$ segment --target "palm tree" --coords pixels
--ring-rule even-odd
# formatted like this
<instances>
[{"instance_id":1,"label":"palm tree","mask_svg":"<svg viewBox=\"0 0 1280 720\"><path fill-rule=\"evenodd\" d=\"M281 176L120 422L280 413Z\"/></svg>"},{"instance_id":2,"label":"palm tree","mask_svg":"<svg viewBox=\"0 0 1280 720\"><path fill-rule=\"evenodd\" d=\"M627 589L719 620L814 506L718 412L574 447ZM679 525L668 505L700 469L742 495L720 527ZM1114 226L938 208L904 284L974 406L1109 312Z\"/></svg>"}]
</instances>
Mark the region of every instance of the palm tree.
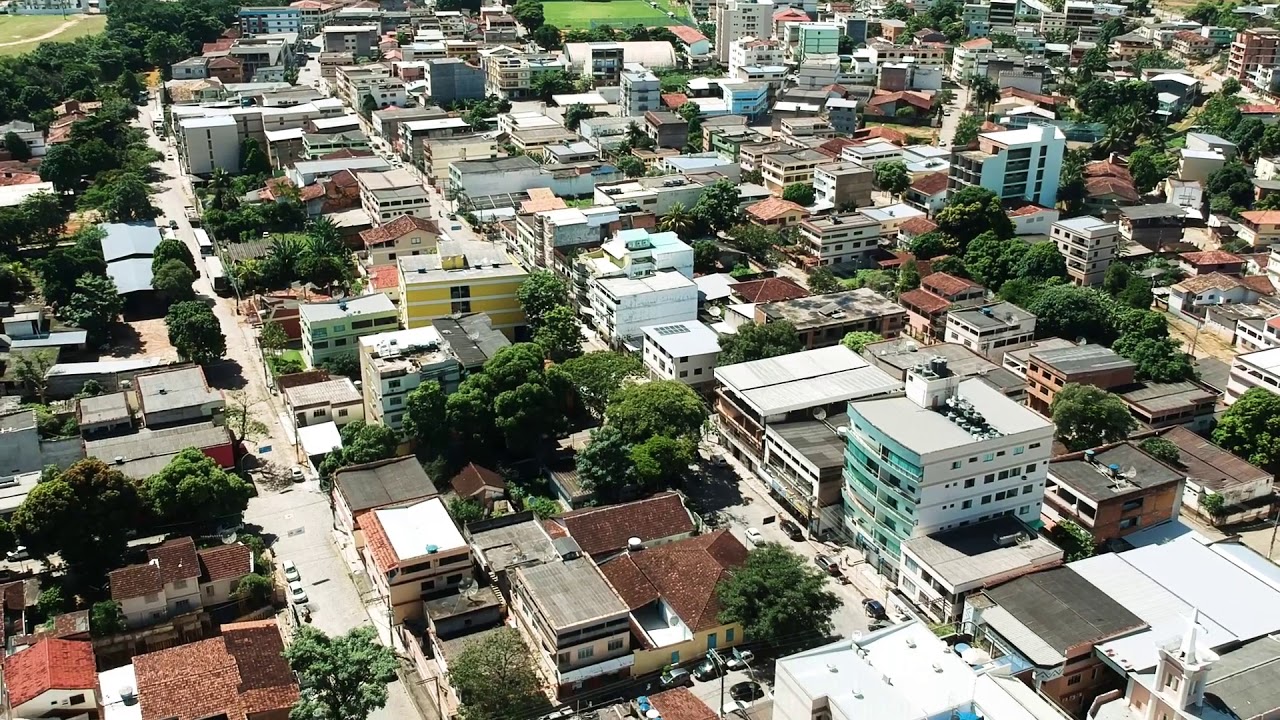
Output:
<instances>
[{"instance_id":1,"label":"palm tree","mask_svg":"<svg viewBox=\"0 0 1280 720\"><path fill-rule=\"evenodd\" d=\"M670 207L667 212L658 223L659 229L663 231L674 232L682 236L691 232L695 223L695 218L682 202L675 202Z\"/></svg>"},{"instance_id":2,"label":"palm tree","mask_svg":"<svg viewBox=\"0 0 1280 720\"><path fill-rule=\"evenodd\" d=\"M295 237L289 236L275 236L272 240L266 256L263 262L263 276L272 284L290 284L297 276L298 271L304 252L303 244Z\"/></svg>"},{"instance_id":3,"label":"palm tree","mask_svg":"<svg viewBox=\"0 0 1280 720\"><path fill-rule=\"evenodd\" d=\"M988 76L974 74L969 77L970 103L977 105L981 105L985 110L1000 99L1000 89Z\"/></svg>"},{"instance_id":4,"label":"palm tree","mask_svg":"<svg viewBox=\"0 0 1280 720\"><path fill-rule=\"evenodd\" d=\"M212 193L212 197L211 204L214 209L223 210L233 209L228 206L230 202L228 192L232 186L232 180L230 175L222 168L216 168L212 173L210 180L207 186Z\"/></svg>"},{"instance_id":5,"label":"palm tree","mask_svg":"<svg viewBox=\"0 0 1280 720\"><path fill-rule=\"evenodd\" d=\"M337 227L331 219L322 216L310 223L307 229L307 233L310 238L314 238L341 243L341 234Z\"/></svg>"}]
</instances>

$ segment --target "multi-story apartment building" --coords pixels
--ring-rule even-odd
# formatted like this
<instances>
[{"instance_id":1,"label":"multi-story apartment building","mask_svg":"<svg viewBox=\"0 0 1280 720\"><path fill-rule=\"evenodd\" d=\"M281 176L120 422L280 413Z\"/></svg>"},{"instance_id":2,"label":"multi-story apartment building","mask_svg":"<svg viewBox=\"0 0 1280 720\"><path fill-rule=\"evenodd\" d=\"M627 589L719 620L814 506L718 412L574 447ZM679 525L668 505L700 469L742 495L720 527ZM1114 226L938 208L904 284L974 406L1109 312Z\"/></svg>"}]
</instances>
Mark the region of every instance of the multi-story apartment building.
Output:
<instances>
[{"instance_id":1,"label":"multi-story apartment building","mask_svg":"<svg viewBox=\"0 0 1280 720\"><path fill-rule=\"evenodd\" d=\"M1050 464L1044 498L1043 515L1056 523L1068 519L1090 533L1096 542L1105 543L1177 518L1181 508L1186 472L1162 463L1127 441L1055 458Z\"/></svg>"},{"instance_id":2,"label":"multi-story apartment building","mask_svg":"<svg viewBox=\"0 0 1280 720\"><path fill-rule=\"evenodd\" d=\"M727 65L730 58L730 47L734 41L746 38L768 38L773 36L771 23L774 4L771 0L759 0L752 2L745 0L726 0L716 5L715 14L716 31L715 50L718 61Z\"/></svg>"},{"instance_id":3,"label":"multi-story apartment building","mask_svg":"<svg viewBox=\"0 0 1280 720\"><path fill-rule=\"evenodd\" d=\"M252 35L266 33L302 33L303 27L303 14L301 9L296 7L274 7L242 6L238 13L239 26L243 35Z\"/></svg>"},{"instance_id":4,"label":"multi-story apartment building","mask_svg":"<svg viewBox=\"0 0 1280 720\"><path fill-rule=\"evenodd\" d=\"M1052 403L1057 394L1068 384L1092 385L1105 390L1133 383L1135 378L1135 366L1133 362L1100 345L1088 344L1079 346L1075 345L1058 349L1037 350L1028 354L1025 375L1028 386L1027 404L1032 409L1046 416L1050 416Z\"/></svg>"},{"instance_id":5,"label":"multi-story apartment building","mask_svg":"<svg viewBox=\"0 0 1280 720\"><path fill-rule=\"evenodd\" d=\"M835 54L839 52L839 39L842 35L841 27L836 23L800 22L794 25L797 38L796 44L792 49L792 56L794 60L801 63L809 56Z\"/></svg>"},{"instance_id":6,"label":"multi-story apartment building","mask_svg":"<svg viewBox=\"0 0 1280 720\"><path fill-rule=\"evenodd\" d=\"M439 242L438 253L399 258L401 307L404 327L410 329L431 325L434 320L460 314L484 311L491 319L494 327L510 338L522 339L526 323L524 312L516 298L517 289L527 276L526 271L500 247L487 242L454 240Z\"/></svg>"},{"instance_id":7,"label":"multi-story apartment building","mask_svg":"<svg viewBox=\"0 0 1280 720\"><path fill-rule=\"evenodd\" d=\"M981 378L956 379L943 358L934 358L908 371L905 396L854 401L849 404L844 496L847 528L870 562L885 576L898 578L904 541L976 523L1009 513L1037 528L1054 431L1052 423L1008 398Z\"/></svg>"},{"instance_id":8,"label":"multi-story apartment building","mask_svg":"<svg viewBox=\"0 0 1280 720\"><path fill-rule=\"evenodd\" d=\"M695 320L642 327L643 343L642 359L651 377L664 380L672 380L688 385L701 392L709 391L714 384L713 373L720 350L718 336L716 332L701 322Z\"/></svg>"},{"instance_id":9,"label":"multi-story apartment building","mask_svg":"<svg viewBox=\"0 0 1280 720\"><path fill-rule=\"evenodd\" d=\"M1025 129L983 133L978 136L979 149L958 152L954 157L949 172L948 187L953 191L968 186L980 186L991 190L1004 201L1024 200L1050 209L1056 205L1059 180L1066 143L1064 132L1052 125L1030 126Z\"/></svg>"},{"instance_id":10,"label":"multi-story apartment building","mask_svg":"<svg viewBox=\"0 0 1280 720\"><path fill-rule=\"evenodd\" d=\"M426 141L473 135L474 131L471 125L459 117L434 117L426 119L412 119L398 123L396 144L401 156L421 167L422 163L423 145Z\"/></svg>"},{"instance_id":11,"label":"multi-story apartment building","mask_svg":"<svg viewBox=\"0 0 1280 720\"><path fill-rule=\"evenodd\" d=\"M364 414L367 422L387 426L397 431L401 429L407 395L421 385L433 381L438 383L446 394L453 392L461 382L462 366L436 328L428 326L405 330L399 330L366 336L359 339L359 348Z\"/></svg>"},{"instance_id":12,"label":"multi-story apartment building","mask_svg":"<svg viewBox=\"0 0 1280 720\"><path fill-rule=\"evenodd\" d=\"M1055 243L1066 262L1068 275L1076 285L1093 286L1101 283L1109 266L1116 257L1119 240L1119 227L1114 223L1106 222L1090 215L1057 221L1051 226L1050 240Z\"/></svg>"},{"instance_id":13,"label":"multi-story apartment building","mask_svg":"<svg viewBox=\"0 0 1280 720\"><path fill-rule=\"evenodd\" d=\"M603 242L599 249L579 252L573 259L575 284L588 288L593 280L609 277L641 277L660 271L673 270L692 280L694 264L694 252L691 246L681 240L677 233L668 231L653 233L643 227L619 231L613 239Z\"/></svg>"},{"instance_id":14,"label":"multi-story apartment building","mask_svg":"<svg viewBox=\"0 0 1280 720\"><path fill-rule=\"evenodd\" d=\"M375 25L330 25L323 28L322 33L322 48L325 53L350 53L354 58L373 57L377 55L378 49L379 27Z\"/></svg>"},{"instance_id":15,"label":"multi-story apartment building","mask_svg":"<svg viewBox=\"0 0 1280 720\"><path fill-rule=\"evenodd\" d=\"M369 64L363 65L338 67L335 77L335 95L353 110L361 110L367 97L372 97L380 110L391 106L404 107L408 101L405 84L401 79L392 75L391 68L383 64Z\"/></svg>"},{"instance_id":16,"label":"multi-story apartment building","mask_svg":"<svg viewBox=\"0 0 1280 720\"><path fill-rule=\"evenodd\" d=\"M240 137L236 120L228 115L215 115L208 117L189 118L179 121L177 136L179 155L189 174L204 176L218 169L234 174L240 171Z\"/></svg>"},{"instance_id":17,"label":"multi-story apartment building","mask_svg":"<svg viewBox=\"0 0 1280 720\"><path fill-rule=\"evenodd\" d=\"M1274 68L1280 55L1280 30L1272 28L1249 28L1238 33L1230 47L1226 74L1240 81L1242 85L1264 91L1271 89L1266 87L1258 87L1257 82L1260 72Z\"/></svg>"},{"instance_id":18,"label":"multi-story apartment building","mask_svg":"<svg viewBox=\"0 0 1280 720\"><path fill-rule=\"evenodd\" d=\"M805 149L799 149L786 152L771 153L761 157L760 170L764 186L773 193L780 195L787 186L794 184L812 184L814 179L814 171L818 166L830 163L830 157L815 150Z\"/></svg>"},{"instance_id":19,"label":"multi-story apartment building","mask_svg":"<svg viewBox=\"0 0 1280 720\"><path fill-rule=\"evenodd\" d=\"M642 328L655 325L664 325L696 320L698 305L698 286L689 278L674 269L629 277L625 276L599 278L591 281L589 288L590 305L596 332L614 348L630 347L638 350L642 347L643 337Z\"/></svg>"},{"instance_id":20,"label":"multi-story apartment building","mask_svg":"<svg viewBox=\"0 0 1280 720\"><path fill-rule=\"evenodd\" d=\"M579 208L563 207L562 200L555 209L539 210L537 204L517 214L513 245L527 267L541 267L555 270L565 277L571 276L572 258L575 253L592 250L601 246L606 239L616 233L621 228L619 209L614 206Z\"/></svg>"},{"instance_id":21,"label":"multi-story apartment building","mask_svg":"<svg viewBox=\"0 0 1280 720\"><path fill-rule=\"evenodd\" d=\"M570 68L567 58L561 54L524 54L505 46L501 46L490 51L481 52L481 66L485 73L486 83L486 93L510 100L524 100L532 94L532 78L541 72L556 71L566 71Z\"/></svg>"},{"instance_id":22,"label":"multi-story apartment building","mask_svg":"<svg viewBox=\"0 0 1280 720\"><path fill-rule=\"evenodd\" d=\"M331 22L341 6L336 3L324 2L320 0L296 0L290 3L290 7L298 8L301 12L304 36L311 37L318 33L319 29Z\"/></svg>"},{"instance_id":23,"label":"multi-story apartment building","mask_svg":"<svg viewBox=\"0 0 1280 720\"><path fill-rule=\"evenodd\" d=\"M423 599L456 591L470 572L470 548L455 525L441 497L433 497L408 506L375 509L360 519L365 541L362 554L367 575L389 610L391 622L400 623L408 619L424 621Z\"/></svg>"},{"instance_id":24,"label":"multi-story apartment building","mask_svg":"<svg viewBox=\"0 0 1280 720\"><path fill-rule=\"evenodd\" d=\"M425 97L431 98L431 102L444 107L460 101L484 99L485 95L485 74L476 66L456 57L447 57L428 60L425 74L423 78L427 84L423 91Z\"/></svg>"},{"instance_id":25,"label":"multi-story apartment building","mask_svg":"<svg viewBox=\"0 0 1280 720\"><path fill-rule=\"evenodd\" d=\"M858 267L869 267L877 253L881 237L881 227L880 223L859 213L850 213L813 217L801 222L798 227L799 244L813 260L814 265L821 266L850 263Z\"/></svg>"},{"instance_id":26,"label":"multi-story apartment building","mask_svg":"<svg viewBox=\"0 0 1280 720\"><path fill-rule=\"evenodd\" d=\"M1237 355L1232 362L1228 383L1223 400L1226 405L1233 404L1244 393L1254 388L1262 388L1274 394L1280 394L1280 348L1270 348L1254 352Z\"/></svg>"},{"instance_id":27,"label":"multi-story apartment building","mask_svg":"<svg viewBox=\"0 0 1280 720\"><path fill-rule=\"evenodd\" d=\"M857 163L841 161L816 166L813 171L813 183L817 202L830 204L835 210L850 207L863 207L871 205L875 174L873 169Z\"/></svg>"},{"instance_id":28,"label":"multi-story apartment building","mask_svg":"<svg viewBox=\"0 0 1280 720\"><path fill-rule=\"evenodd\" d=\"M1240 227L1239 237L1252 247L1260 250L1280 245L1280 211L1268 210L1248 210L1240 214Z\"/></svg>"},{"instance_id":29,"label":"multi-story apartment building","mask_svg":"<svg viewBox=\"0 0 1280 720\"><path fill-rule=\"evenodd\" d=\"M1010 303L1001 302L988 305L954 310L947 314L945 336L947 342L960 344L977 352L990 357L998 349L1028 343L1034 338L1036 319L1034 315Z\"/></svg>"},{"instance_id":30,"label":"multi-story apartment building","mask_svg":"<svg viewBox=\"0 0 1280 720\"><path fill-rule=\"evenodd\" d=\"M629 64L621 76L621 85L619 105L622 115L629 117L643 117L647 112L659 110L662 106L661 101L661 85L657 76L639 64Z\"/></svg>"},{"instance_id":31,"label":"multi-story apartment building","mask_svg":"<svg viewBox=\"0 0 1280 720\"><path fill-rule=\"evenodd\" d=\"M595 86L615 87L619 85L625 63L623 46L616 42L586 42L584 46L584 54L581 58L582 62L581 67L573 69L579 70L584 77L590 77Z\"/></svg>"},{"instance_id":32,"label":"multi-story apartment building","mask_svg":"<svg viewBox=\"0 0 1280 720\"><path fill-rule=\"evenodd\" d=\"M404 215L429 218L432 214L426 189L416 175L402 168L382 172L362 172L356 174L362 207L375 225L384 224Z\"/></svg>"},{"instance_id":33,"label":"multi-story apartment building","mask_svg":"<svg viewBox=\"0 0 1280 720\"><path fill-rule=\"evenodd\" d=\"M728 77L740 78L746 68L783 67L786 60L784 45L778 40L745 36L728 43Z\"/></svg>"},{"instance_id":34,"label":"multi-story apartment building","mask_svg":"<svg viewBox=\"0 0 1280 720\"><path fill-rule=\"evenodd\" d=\"M869 288L844 291L756 305L753 316L758 325L785 319L795 327L803 346L810 349L838 344L848 332L871 331L886 339L898 336L906 325L906 309Z\"/></svg>"},{"instance_id":35,"label":"multi-story apartment building","mask_svg":"<svg viewBox=\"0 0 1280 720\"><path fill-rule=\"evenodd\" d=\"M387 296L380 293L318 303L303 303L299 308L304 357L309 367L314 367L331 357L355 355L357 351L357 340L361 337L394 328L397 324L398 314L395 306Z\"/></svg>"}]
</instances>

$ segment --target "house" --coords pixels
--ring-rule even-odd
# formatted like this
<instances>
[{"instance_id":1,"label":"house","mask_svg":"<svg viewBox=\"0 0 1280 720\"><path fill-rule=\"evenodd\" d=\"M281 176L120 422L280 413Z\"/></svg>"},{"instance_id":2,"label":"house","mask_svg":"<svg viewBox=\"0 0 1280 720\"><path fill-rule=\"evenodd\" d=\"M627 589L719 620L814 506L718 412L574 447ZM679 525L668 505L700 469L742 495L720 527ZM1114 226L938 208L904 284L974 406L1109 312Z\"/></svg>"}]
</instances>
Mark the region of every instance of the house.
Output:
<instances>
[{"instance_id":1,"label":"house","mask_svg":"<svg viewBox=\"0 0 1280 720\"><path fill-rule=\"evenodd\" d=\"M506 492L506 481L501 475L489 469L472 462L466 465L450 480L450 484L457 497L464 499L477 501L487 508L492 508L493 502L502 499Z\"/></svg>"},{"instance_id":2,"label":"house","mask_svg":"<svg viewBox=\"0 0 1280 720\"><path fill-rule=\"evenodd\" d=\"M1189 318L1202 319L1210 308L1231 304L1254 304L1260 297L1274 295L1275 291L1266 276L1252 276L1248 278L1236 278L1217 272L1190 277L1170 286L1168 302L1170 311Z\"/></svg>"},{"instance_id":3,"label":"house","mask_svg":"<svg viewBox=\"0 0 1280 720\"><path fill-rule=\"evenodd\" d=\"M363 515L377 508L398 506L437 496L437 490L431 479L413 455L348 466L334 473L330 497L335 519L335 529L353 537L356 549L360 550L365 545L365 536L357 522Z\"/></svg>"},{"instance_id":4,"label":"house","mask_svg":"<svg viewBox=\"0 0 1280 720\"><path fill-rule=\"evenodd\" d=\"M395 328L398 321L399 311L385 294L374 294L323 302L302 304L299 309L304 357L309 367L315 367L332 357L355 355L360 337ZM402 291L402 302L408 302Z\"/></svg>"},{"instance_id":5,"label":"house","mask_svg":"<svg viewBox=\"0 0 1280 720\"><path fill-rule=\"evenodd\" d=\"M77 403L77 418L81 433L83 436L103 435L132 428L132 414L128 405L128 392L121 391L92 397L78 398Z\"/></svg>"},{"instance_id":6,"label":"house","mask_svg":"<svg viewBox=\"0 0 1280 720\"><path fill-rule=\"evenodd\" d=\"M432 220L412 215L402 215L387 223L371 228L360 233L360 238L365 247L366 255L364 259L367 264L374 266L394 263L398 255L414 255L435 252L441 234L438 225Z\"/></svg>"},{"instance_id":7,"label":"house","mask_svg":"<svg viewBox=\"0 0 1280 720\"><path fill-rule=\"evenodd\" d=\"M424 619L423 599L456 591L470 572L471 558L468 545L457 529L441 497L432 497L411 505L374 509L359 516L355 521L363 531L365 542L361 555L367 573L379 595L387 604L393 622Z\"/></svg>"},{"instance_id":8,"label":"house","mask_svg":"<svg viewBox=\"0 0 1280 720\"><path fill-rule=\"evenodd\" d=\"M1117 354L1110 349L1096 344L1072 345L1055 349L1037 349L1028 353L1025 374L1028 385L1028 406L1042 414L1048 416L1054 398L1059 391L1068 384L1092 385L1105 390L1134 383L1135 366L1133 362Z\"/></svg>"},{"instance_id":9,"label":"house","mask_svg":"<svg viewBox=\"0 0 1280 720\"><path fill-rule=\"evenodd\" d=\"M597 331L603 340L616 347L632 345L638 350L644 341L642 328L695 320L697 316L698 288L694 282L677 271L660 271L650 275L633 278L625 277L602 278L593 280L590 285L590 305Z\"/></svg>"},{"instance_id":10,"label":"house","mask_svg":"<svg viewBox=\"0 0 1280 720\"><path fill-rule=\"evenodd\" d=\"M1204 431L1212 427L1215 409L1221 393L1209 390L1198 382L1184 381L1171 383L1139 383L1131 387L1117 387L1113 391L1129 408L1130 412L1142 426L1156 429L1178 426L1188 427L1193 430Z\"/></svg>"},{"instance_id":11,"label":"house","mask_svg":"<svg viewBox=\"0 0 1280 720\"><path fill-rule=\"evenodd\" d=\"M1242 276L1245 260L1237 255L1219 250L1213 251L1188 252L1179 254L1179 264L1190 276L1197 276L1218 273L1226 275Z\"/></svg>"},{"instance_id":12,"label":"house","mask_svg":"<svg viewBox=\"0 0 1280 720\"><path fill-rule=\"evenodd\" d=\"M101 242L103 258L107 264L107 274L122 295L153 290L151 267L154 250L162 239L160 231L153 221L129 223L109 223L98 225L105 233Z\"/></svg>"},{"instance_id":13,"label":"house","mask_svg":"<svg viewBox=\"0 0 1280 720\"><path fill-rule=\"evenodd\" d=\"M209 387L202 366L189 366L184 368L151 372L138 374L135 379L138 412L145 426L151 430L178 425L210 421L218 423L225 409L225 402L221 391Z\"/></svg>"},{"instance_id":14,"label":"house","mask_svg":"<svg viewBox=\"0 0 1280 720\"><path fill-rule=\"evenodd\" d=\"M644 336L642 359L651 376L657 379L675 380L701 391L709 391L714 383L713 372L720 350L720 346L717 333L698 320L662 325L648 326L640 329Z\"/></svg>"},{"instance_id":15,"label":"house","mask_svg":"<svg viewBox=\"0 0 1280 720\"><path fill-rule=\"evenodd\" d=\"M265 720L282 720L299 699L299 686L284 656L284 644L280 629L274 619L224 624L220 628L220 636L137 656L131 664L139 717L190 720L200 718L250 718ZM118 691L118 685L102 691Z\"/></svg>"},{"instance_id":16,"label":"house","mask_svg":"<svg viewBox=\"0 0 1280 720\"><path fill-rule=\"evenodd\" d=\"M3 668L6 707L12 717L29 718L52 717L77 717L102 718L93 644L91 642L46 638L4 659Z\"/></svg>"},{"instance_id":17,"label":"house","mask_svg":"<svg viewBox=\"0 0 1280 720\"><path fill-rule=\"evenodd\" d=\"M750 221L765 228L776 229L784 229L792 227L809 218L809 211L796 203L775 197L767 199L749 206L745 211Z\"/></svg>"},{"instance_id":18,"label":"house","mask_svg":"<svg viewBox=\"0 0 1280 720\"><path fill-rule=\"evenodd\" d=\"M933 172L919 175L913 179L909 188L903 195L903 199L906 203L923 211L931 216L945 205L948 187L948 176L946 172Z\"/></svg>"},{"instance_id":19,"label":"house","mask_svg":"<svg viewBox=\"0 0 1280 720\"><path fill-rule=\"evenodd\" d=\"M1248 353L1238 354L1232 362L1229 379L1224 398L1224 404L1231 405L1246 392L1254 388L1262 388L1268 392L1275 394L1280 386L1280 348L1270 348Z\"/></svg>"},{"instance_id":20,"label":"house","mask_svg":"<svg viewBox=\"0 0 1280 720\"><path fill-rule=\"evenodd\" d=\"M222 606L237 599L236 593L240 581L246 576L254 572L255 560L252 550L247 546L240 543L233 543L197 550L201 571L199 580L201 600L205 607L214 608Z\"/></svg>"},{"instance_id":21,"label":"house","mask_svg":"<svg viewBox=\"0 0 1280 720\"><path fill-rule=\"evenodd\" d=\"M1157 252L1163 251L1165 246L1182 242L1183 224L1187 215L1186 209L1176 204L1162 203L1119 208L1119 222L1121 237L1126 244L1135 243ZM1242 226L1246 222L1242 218Z\"/></svg>"},{"instance_id":22,"label":"house","mask_svg":"<svg viewBox=\"0 0 1280 720\"><path fill-rule=\"evenodd\" d=\"M760 324L782 320L790 321L796 328L805 347L811 349L838 344L848 332L865 331L873 332L884 338L896 337L906 325L906 309L867 287L854 290L811 296L794 300L760 304L755 307L755 323Z\"/></svg>"},{"instance_id":23,"label":"house","mask_svg":"<svg viewBox=\"0 0 1280 720\"><path fill-rule=\"evenodd\" d=\"M985 355L994 355L1002 348L1021 345L1033 339L1035 332L1036 316L1017 306L1004 301L978 307L958 308L947 312L945 335L946 341L963 345Z\"/></svg>"},{"instance_id":24,"label":"house","mask_svg":"<svg viewBox=\"0 0 1280 720\"><path fill-rule=\"evenodd\" d=\"M972 282L944 273L936 272L921 278L921 287L898 294L898 303L907 310L907 324L905 331L914 337L932 341L941 341L946 335L947 312L956 304L970 304L985 300L986 292L985 288Z\"/></svg>"},{"instance_id":25,"label":"house","mask_svg":"<svg viewBox=\"0 0 1280 720\"><path fill-rule=\"evenodd\" d=\"M164 468L178 452L188 448L198 449L226 470L235 466L237 451L230 431L226 426L203 422L156 430L142 429L134 433L98 439L84 439L85 456L100 460L132 478L144 480Z\"/></svg>"},{"instance_id":26,"label":"house","mask_svg":"<svg viewBox=\"0 0 1280 720\"><path fill-rule=\"evenodd\" d=\"M755 280L736 282L729 287L730 296L735 302L751 304L766 303L793 300L809 296L808 290L786 276L776 276Z\"/></svg>"},{"instance_id":27,"label":"house","mask_svg":"<svg viewBox=\"0 0 1280 720\"><path fill-rule=\"evenodd\" d=\"M342 376L322 381L286 387L282 392L287 410L292 417L296 428L300 428L332 422L339 428L353 421L365 419L363 396L350 379Z\"/></svg>"},{"instance_id":28,"label":"house","mask_svg":"<svg viewBox=\"0 0 1280 720\"><path fill-rule=\"evenodd\" d=\"M727 650L744 641L741 624L722 622L718 617L721 607L716 595L716 585L746 562L747 550L728 530L722 529L705 535L687 538L656 547L631 551L600 564L600 570L627 606L637 635L642 638L641 647L634 650L633 675L642 675L705 656L710 649Z\"/></svg>"},{"instance_id":29,"label":"house","mask_svg":"<svg viewBox=\"0 0 1280 720\"><path fill-rule=\"evenodd\" d=\"M188 537L171 540L146 552L149 559L147 563L119 568L108 573L111 599L119 603L128 628L137 628L159 623L180 615L199 611L203 608L199 582L201 568L193 541Z\"/></svg>"},{"instance_id":30,"label":"house","mask_svg":"<svg viewBox=\"0 0 1280 720\"><path fill-rule=\"evenodd\" d=\"M1262 249L1280 243L1280 211L1268 210L1248 210L1240 213L1240 228L1239 237L1254 248Z\"/></svg>"},{"instance_id":31,"label":"house","mask_svg":"<svg viewBox=\"0 0 1280 720\"><path fill-rule=\"evenodd\" d=\"M1183 427L1174 427L1160 436L1178 446L1179 456L1175 467L1186 475L1181 509L1215 525L1247 522L1263 517L1268 517L1274 501L1272 489L1273 475L1253 465ZM1204 501L1210 494L1222 497L1223 506L1220 513L1209 513L1204 508Z\"/></svg>"},{"instance_id":32,"label":"house","mask_svg":"<svg viewBox=\"0 0 1280 720\"><path fill-rule=\"evenodd\" d=\"M697 530L680 494L667 491L642 500L615 505L571 511L549 521L571 537L581 551L598 563L628 550L637 550L631 546L631 540L638 538L642 548L656 547L692 536Z\"/></svg>"},{"instance_id":33,"label":"house","mask_svg":"<svg viewBox=\"0 0 1280 720\"><path fill-rule=\"evenodd\" d=\"M1183 501L1184 474L1154 458L1127 441L1057 457L1051 459L1042 513L1051 522L1071 521L1088 531L1097 543L1105 543L1177 518Z\"/></svg>"},{"instance_id":34,"label":"house","mask_svg":"<svg viewBox=\"0 0 1280 720\"><path fill-rule=\"evenodd\" d=\"M807 267L835 265L849 263L857 267L869 267L878 251L881 237L881 224L859 213L847 213L812 217L801 222L798 229L798 246L803 254L797 259Z\"/></svg>"}]
</instances>

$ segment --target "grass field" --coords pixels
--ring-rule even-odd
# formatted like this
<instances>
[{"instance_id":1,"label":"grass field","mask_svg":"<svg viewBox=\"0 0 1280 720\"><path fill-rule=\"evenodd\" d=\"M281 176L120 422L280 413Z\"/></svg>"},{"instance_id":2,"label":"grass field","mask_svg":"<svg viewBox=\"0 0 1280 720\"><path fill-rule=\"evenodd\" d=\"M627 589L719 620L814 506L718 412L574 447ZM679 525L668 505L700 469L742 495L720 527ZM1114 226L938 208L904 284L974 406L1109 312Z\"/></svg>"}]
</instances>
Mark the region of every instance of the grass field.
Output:
<instances>
[{"instance_id":1,"label":"grass field","mask_svg":"<svg viewBox=\"0 0 1280 720\"><path fill-rule=\"evenodd\" d=\"M618 28L638 24L666 25L670 20L663 11L652 7L643 0L611 0L607 2L591 2L567 0L550 0L543 3L545 21L562 29L584 28L589 29L593 21L600 23L608 23Z\"/></svg>"},{"instance_id":2,"label":"grass field","mask_svg":"<svg viewBox=\"0 0 1280 720\"><path fill-rule=\"evenodd\" d=\"M66 42L82 37L97 34L104 30L107 18L101 15L87 16L62 16L2 15L0 19L0 55L15 55L31 51L42 42ZM57 32L51 38L42 36Z\"/></svg>"}]
</instances>

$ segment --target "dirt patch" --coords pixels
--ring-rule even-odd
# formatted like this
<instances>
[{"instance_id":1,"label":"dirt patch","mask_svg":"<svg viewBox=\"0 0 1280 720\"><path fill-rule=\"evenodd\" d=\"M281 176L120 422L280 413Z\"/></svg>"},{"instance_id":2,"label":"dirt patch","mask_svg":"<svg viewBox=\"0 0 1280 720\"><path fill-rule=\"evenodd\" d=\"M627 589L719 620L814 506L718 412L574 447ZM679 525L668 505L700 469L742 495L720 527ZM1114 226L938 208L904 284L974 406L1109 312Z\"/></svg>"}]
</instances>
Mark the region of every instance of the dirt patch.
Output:
<instances>
[{"instance_id":1,"label":"dirt patch","mask_svg":"<svg viewBox=\"0 0 1280 720\"><path fill-rule=\"evenodd\" d=\"M169 342L167 329L163 317L154 319L134 320L125 324L114 333L112 346L107 356L118 359L146 357L174 361L178 360L178 354Z\"/></svg>"}]
</instances>

